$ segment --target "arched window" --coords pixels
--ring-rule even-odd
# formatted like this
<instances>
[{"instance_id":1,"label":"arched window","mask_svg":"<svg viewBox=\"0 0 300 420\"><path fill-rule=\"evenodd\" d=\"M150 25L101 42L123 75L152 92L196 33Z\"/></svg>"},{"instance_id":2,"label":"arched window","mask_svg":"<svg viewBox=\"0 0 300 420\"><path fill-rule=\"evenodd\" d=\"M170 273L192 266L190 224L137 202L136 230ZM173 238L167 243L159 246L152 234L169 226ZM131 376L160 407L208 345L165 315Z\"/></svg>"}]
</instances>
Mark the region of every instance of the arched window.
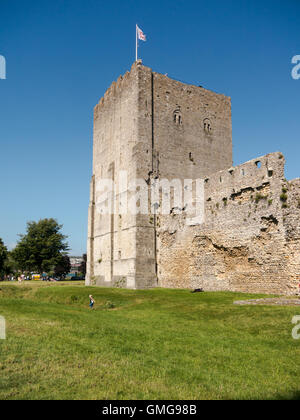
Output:
<instances>
[{"instance_id":1,"label":"arched window","mask_svg":"<svg viewBox=\"0 0 300 420\"><path fill-rule=\"evenodd\" d=\"M205 132L208 134L212 132L212 125L210 119L206 118L205 118L203 122L203 127Z\"/></svg>"},{"instance_id":2,"label":"arched window","mask_svg":"<svg viewBox=\"0 0 300 420\"><path fill-rule=\"evenodd\" d=\"M173 120L175 124L180 126L181 124L182 126L182 116L180 107L177 107L173 113Z\"/></svg>"}]
</instances>

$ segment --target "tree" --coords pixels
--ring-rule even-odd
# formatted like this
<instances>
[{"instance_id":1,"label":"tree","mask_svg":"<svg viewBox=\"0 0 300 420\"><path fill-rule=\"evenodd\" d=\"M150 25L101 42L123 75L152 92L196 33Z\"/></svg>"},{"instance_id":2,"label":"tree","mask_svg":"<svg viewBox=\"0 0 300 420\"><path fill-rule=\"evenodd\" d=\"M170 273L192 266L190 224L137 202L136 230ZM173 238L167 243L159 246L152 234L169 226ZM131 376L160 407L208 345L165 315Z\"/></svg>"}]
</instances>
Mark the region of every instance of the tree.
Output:
<instances>
[{"instance_id":1,"label":"tree","mask_svg":"<svg viewBox=\"0 0 300 420\"><path fill-rule=\"evenodd\" d=\"M37 222L27 222L27 235L20 235L20 240L15 248L12 252L12 257L22 271L34 271L41 274L48 271L53 270L55 266L60 263L62 257L69 248L67 243L65 241L66 237L61 232L62 225L59 225L55 219L49 218L51 219L43 219Z\"/></svg>"},{"instance_id":2,"label":"tree","mask_svg":"<svg viewBox=\"0 0 300 420\"><path fill-rule=\"evenodd\" d=\"M54 275L59 277L64 276L69 273L71 269L71 265L69 256L67 255L61 255L61 257L54 269Z\"/></svg>"},{"instance_id":3,"label":"tree","mask_svg":"<svg viewBox=\"0 0 300 420\"><path fill-rule=\"evenodd\" d=\"M2 239L0 237L0 277L1 279L3 275L6 271L6 264L8 255L8 251L5 245L4 244Z\"/></svg>"},{"instance_id":4,"label":"tree","mask_svg":"<svg viewBox=\"0 0 300 420\"><path fill-rule=\"evenodd\" d=\"M87 275L86 274L87 257L87 254L83 254L82 259L83 257L83 260L80 265L79 269L80 273L82 273L83 276Z\"/></svg>"},{"instance_id":5,"label":"tree","mask_svg":"<svg viewBox=\"0 0 300 420\"><path fill-rule=\"evenodd\" d=\"M6 262L5 260L4 267L4 274L8 276L8 275L12 274L16 271L16 267L13 259L12 256L11 252L8 252Z\"/></svg>"}]
</instances>

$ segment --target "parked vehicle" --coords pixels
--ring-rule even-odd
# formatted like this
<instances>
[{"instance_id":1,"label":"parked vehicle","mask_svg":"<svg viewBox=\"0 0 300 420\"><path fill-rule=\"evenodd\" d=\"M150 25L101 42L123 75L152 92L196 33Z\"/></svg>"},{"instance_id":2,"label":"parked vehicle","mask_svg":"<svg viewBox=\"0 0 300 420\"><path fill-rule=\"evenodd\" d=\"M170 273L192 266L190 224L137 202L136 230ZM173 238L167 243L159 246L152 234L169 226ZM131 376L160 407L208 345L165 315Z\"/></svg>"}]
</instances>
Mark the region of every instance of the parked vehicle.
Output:
<instances>
[{"instance_id":1,"label":"parked vehicle","mask_svg":"<svg viewBox=\"0 0 300 420\"><path fill-rule=\"evenodd\" d=\"M69 279L73 281L74 280L78 281L76 280L85 280L85 277L83 276L74 276Z\"/></svg>"}]
</instances>

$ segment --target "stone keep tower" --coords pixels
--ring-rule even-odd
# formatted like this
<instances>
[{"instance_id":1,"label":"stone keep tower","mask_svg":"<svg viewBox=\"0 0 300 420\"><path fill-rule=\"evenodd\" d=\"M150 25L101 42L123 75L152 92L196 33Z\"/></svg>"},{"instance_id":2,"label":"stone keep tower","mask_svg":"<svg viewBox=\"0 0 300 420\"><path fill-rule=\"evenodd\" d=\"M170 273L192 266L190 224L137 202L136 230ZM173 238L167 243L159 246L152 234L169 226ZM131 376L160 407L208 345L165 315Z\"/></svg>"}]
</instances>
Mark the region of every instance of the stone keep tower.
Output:
<instances>
[{"instance_id":1,"label":"stone keep tower","mask_svg":"<svg viewBox=\"0 0 300 420\"><path fill-rule=\"evenodd\" d=\"M93 174L90 187L90 198L88 228L88 251L86 285L95 284L101 286L119 286L131 288L145 288L158 286L156 231L156 224L149 215L122 214L117 206L113 214L100 214L97 210L97 186L100 179L110 179L116 182L123 171L127 171L128 180L135 179L143 179L148 183L151 178L182 179L192 179L203 178L211 174L232 166L232 146L231 105L230 98L198 87L173 80L164 75L156 73L139 61L134 63L130 71L113 83L94 110ZM114 191L118 195L123 191Z\"/></svg>"}]
</instances>

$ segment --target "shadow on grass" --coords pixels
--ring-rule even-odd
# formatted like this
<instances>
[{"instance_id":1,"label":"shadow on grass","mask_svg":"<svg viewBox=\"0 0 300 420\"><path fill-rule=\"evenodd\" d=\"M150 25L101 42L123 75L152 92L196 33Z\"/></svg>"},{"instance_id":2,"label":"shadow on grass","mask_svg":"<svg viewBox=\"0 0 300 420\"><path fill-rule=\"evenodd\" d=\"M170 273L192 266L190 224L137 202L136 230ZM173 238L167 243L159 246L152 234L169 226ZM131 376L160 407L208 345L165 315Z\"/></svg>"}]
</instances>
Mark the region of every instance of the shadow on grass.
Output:
<instances>
[{"instance_id":1,"label":"shadow on grass","mask_svg":"<svg viewBox=\"0 0 300 420\"><path fill-rule=\"evenodd\" d=\"M276 395L276 400L292 400L297 401L295 400L300 400L300 391L298 391L296 392L284 394L280 394Z\"/></svg>"}]
</instances>

